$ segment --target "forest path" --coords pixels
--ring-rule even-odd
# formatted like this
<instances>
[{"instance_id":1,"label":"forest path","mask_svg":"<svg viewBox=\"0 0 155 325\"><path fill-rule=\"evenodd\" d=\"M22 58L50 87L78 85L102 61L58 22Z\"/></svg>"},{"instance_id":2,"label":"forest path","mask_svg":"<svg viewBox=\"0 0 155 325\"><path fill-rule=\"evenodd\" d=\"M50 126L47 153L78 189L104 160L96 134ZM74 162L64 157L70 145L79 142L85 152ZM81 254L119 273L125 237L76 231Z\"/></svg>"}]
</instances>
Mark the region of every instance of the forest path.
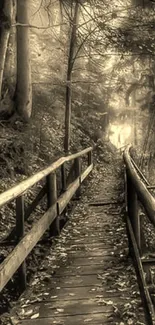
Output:
<instances>
[{"instance_id":1,"label":"forest path","mask_svg":"<svg viewBox=\"0 0 155 325\"><path fill-rule=\"evenodd\" d=\"M45 257L38 273L34 275L33 280L15 307L10 314L10 324L35 325L50 325L54 324L69 325L80 325L89 323L93 325L114 324L124 325L127 324L145 324L143 312L135 272L131 260L128 256L128 246L124 216L123 189L123 175L122 164L120 159L115 158L112 164L99 164L95 166L91 180L88 184L87 191L82 197L81 201L77 204L67 224L63 229L59 237L55 241L55 245L51 247L48 256ZM107 204L96 206L90 205L97 202L107 203Z\"/></svg>"}]
</instances>

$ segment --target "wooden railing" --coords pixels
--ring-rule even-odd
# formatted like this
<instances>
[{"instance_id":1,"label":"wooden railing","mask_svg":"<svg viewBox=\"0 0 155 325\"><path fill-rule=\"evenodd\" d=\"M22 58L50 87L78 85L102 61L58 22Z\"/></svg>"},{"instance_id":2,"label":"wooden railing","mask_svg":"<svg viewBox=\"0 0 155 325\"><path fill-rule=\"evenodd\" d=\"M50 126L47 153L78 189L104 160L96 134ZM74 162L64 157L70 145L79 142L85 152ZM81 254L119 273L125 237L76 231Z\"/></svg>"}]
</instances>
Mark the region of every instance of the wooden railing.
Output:
<instances>
[{"instance_id":1,"label":"wooden railing","mask_svg":"<svg viewBox=\"0 0 155 325\"><path fill-rule=\"evenodd\" d=\"M75 154L61 158L48 167L25 180L0 195L0 207L1 207L14 200L16 201L16 226L11 233L10 238L16 238L16 246L0 265L0 291L2 290L18 269L18 275L22 291L26 286L26 258L43 235L48 228L53 235L58 229L59 217L62 213L75 193L78 198L80 195L80 188L81 184L89 174L93 168L92 155L92 147L88 148ZM47 195L47 210L42 217L33 223L31 230L24 235L24 225L25 221L35 209L45 195ZM29 207L25 210L24 203L24 194L28 192L33 186L44 179L45 181L45 185L43 185L40 191ZM61 191L59 195L57 189L57 170L61 170ZM73 162L69 171L68 172L67 163L74 161ZM81 161L86 157L85 161Z\"/></svg>"},{"instance_id":2,"label":"wooden railing","mask_svg":"<svg viewBox=\"0 0 155 325\"><path fill-rule=\"evenodd\" d=\"M142 226L143 221L142 216L139 212L140 205L143 207L150 222L155 226L155 199L151 194L148 189L150 188L149 183L145 177L131 157L130 154L130 146L128 146L124 152L123 156L125 164L125 186L126 212L126 219L128 235L129 243L129 251L134 260L137 273L138 277L138 281L145 312L147 324L151 325L155 325L155 318L154 309L152 301L152 297L150 289L154 285L151 279L150 268L152 265L155 266L155 258L151 260L147 254L145 245L144 234L144 230ZM145 258L143 255L145 248Z\"/></svg>"},{"instance_id":3,"label":"wooden railing","mask_svg":"<svg viewBox=\"0 0 155 325\"><path fill-rule=\"evenodd\" d=\"M127 196L128 212L133 229L136 241L140 252L141 252L142 248L141 227L141 222L140 217L138 211L138 199L140 202L143 206L149 219L154 226L155 226L155 200L154 198L149 191L146 185L148 185L149 185L148 181L145 179L142 173L137 166L130 156L130 147L128 147L124 152L124 159L126 167L127 185ZM146 184L145 186L144 181Z\"/></svg>"}]
</instances>

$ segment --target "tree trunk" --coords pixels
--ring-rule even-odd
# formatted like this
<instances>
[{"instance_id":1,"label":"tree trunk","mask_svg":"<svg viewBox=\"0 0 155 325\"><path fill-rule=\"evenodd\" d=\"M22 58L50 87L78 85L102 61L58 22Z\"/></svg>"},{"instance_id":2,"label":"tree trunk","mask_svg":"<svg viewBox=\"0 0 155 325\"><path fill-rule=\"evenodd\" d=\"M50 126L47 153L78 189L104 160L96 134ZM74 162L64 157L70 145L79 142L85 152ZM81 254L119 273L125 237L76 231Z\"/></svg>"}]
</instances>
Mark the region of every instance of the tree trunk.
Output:
<instances>
[{"instance_id":1,"label":"tree trunk","mask_svg":"<svg viewBox=\"0 0 155 325\"><path fill-rule=\"evenodd\" d=\"M6 57L7 49L9 38L10 33L12 16L13 12L13 4L12 0L3 0L0 5L0 99L1 101L2 93L2 89L3 77L5 62Z\"/></svg>"},{"instance_id":2,"label":"tree trunk","mask_svg":"<svg viewBox=\"0 0 155 325\"><path fill-rule=\"evenodd\" d=\"M74 54L76 42L76 34L78 15L79 3L80 2L76 1L74 12L73 23L71 29L71 35L69 47L69 53L68 60L67 75L66 94L66 101L65 120L65 128L64 147L64 151L67 153L69 151L70 137L70 131L71 111L71 105L72 77L72 71L74 63Z\"/></svg>"},{"instance_id":3,"label":"tree trunk","mask_svg":"<svg viewBox=\"0 0 155 325\"><path fill-rule=\"evenodd\" d=\"M17 79L16 96L16 100L17 110L19 114L23 119L26 122L28 122L31 116L32 106L32 93L31 72L31 67L29 39L29 27L23 27L22 25L25 24L29 24L28 17L28 10L30 3L30 1L21 0L17 0L17 21L20 25L17 26Z\"/></svg>"}]
</instances>

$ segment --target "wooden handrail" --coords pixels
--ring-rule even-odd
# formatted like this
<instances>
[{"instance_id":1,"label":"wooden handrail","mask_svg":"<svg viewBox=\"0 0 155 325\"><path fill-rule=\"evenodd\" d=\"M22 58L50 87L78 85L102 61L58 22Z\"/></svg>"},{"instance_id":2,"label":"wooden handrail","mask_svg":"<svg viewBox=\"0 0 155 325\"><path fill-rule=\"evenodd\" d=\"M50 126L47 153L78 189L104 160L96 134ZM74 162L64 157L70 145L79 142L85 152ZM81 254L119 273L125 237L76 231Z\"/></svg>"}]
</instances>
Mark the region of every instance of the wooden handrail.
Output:
<instances>
[{"instance_id":1,"label":"wooden handrail","mask_svg":"<svg viewBox=\"0 0 155 325\"><path fill-rule=\"evenodd\" d=\"M59 215L63 213L67 205L75 193L79 198L81 184L93 169L92 156L93 147L88 148L75 154L61 158L48 167L25 180L0 195L0 207L15 199L16 199L16 225L15 232L13 229L13 235L16 236L16 245L12 252L10 253L0 265L0 291L2 290L18 269L20 285L23 290L26 286L26 266L25 259L49 227L50 227L50 235L53 235L53 230L56 231ZM33 223L32 228L25 236L24 234L24 223L27 218L34 210L37 205L44 196L46 192L47 196L47 210L41 218ZM24 198L23 193L44 178L46 178L46 183L26 211L24 208ZM57 195L57 179L56 170L61 166L61 173L62 191L59 197ZM67 183L66 172L65 167L65 163L72 160L75 160L71 167L72 171L68 185ZM87 153L87 164L84 171L81 170L81 157Z\"/></svg>"},{"instance_id":2,"label":"wooden handrail","mask_svg":"<svg viewBox=\"0 0 155 325\"><path fill-rule=\"evenodd\" d=\"M148 190L147 188L139 176L130 156L130 151L131 147L129 145L124 152L123 155L127 171L132 183L133 184L139 199L143 206L146 211L147 215L149 219L155 227L155 200L154 198Z\"/></svg>"},{"instance_id":3,"label":"wooden handrail","mask_svg":"<svg viewBox=\"0 0 155 325\"><path fill-rule=\"evenodd\" d=\"M44 178L57 169L64 163L72 160L82 156L93 150L92 146L82 151L71 155L66 157L62 157L52 164L46 168L30 177L6 191L1 194L0 195L0 207L9 202L17 197L21 195L27 190Z\"/></svg>"},{"instance_id":4,"label":"wooden handrail","mask_svg":"<svg viewBox=\"0 0 155 325\"><path fill-rule=\"evenodd\" d=\"M125 193L126 213L126 222L127 230L129 245L129 254L133 257L133 261L135 265L135 269L137 274L137 278L140 290L141 298L143 303L146 319L146 323L150 325L155 324L154 306L151 297L149 290L149 284L153 285L153 282L149 281L151 278L150 272L152 274L149 265L148 267L147 263L143 269L143 261L142 257L144 252L146 253L146 246L144 230L143 223L143 216L139 212L139 204L138 199L144 208L147 216L153 225L155 226L155 199L148 190L144 182L147 183L146 179L133 160L130 155L130 146L128 146L124 152L123 156L124 158L126 168L124 171Z\"/></svg>"},{"instance_id":5,"label":"wooden handrail","mask_svg":"<svg viewBox=\"0 0 155 325\"><path fill-rule=\"evenodd\" d=\"M77 158L82 156L88 153L93 150L93 147L89 147L77 153L70 155L66 157L65 158L66 163L68 161L70 161Z\"/></svg>"}]
</instances>

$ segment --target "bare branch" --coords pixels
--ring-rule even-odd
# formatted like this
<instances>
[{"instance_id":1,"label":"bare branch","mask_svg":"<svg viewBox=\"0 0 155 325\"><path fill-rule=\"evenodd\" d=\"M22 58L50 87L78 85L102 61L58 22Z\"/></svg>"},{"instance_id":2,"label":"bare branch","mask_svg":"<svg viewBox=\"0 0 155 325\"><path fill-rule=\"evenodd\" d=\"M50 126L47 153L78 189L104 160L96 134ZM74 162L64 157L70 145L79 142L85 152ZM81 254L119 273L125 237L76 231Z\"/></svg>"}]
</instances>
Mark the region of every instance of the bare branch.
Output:
<instances>
[{"instance_id":1,"label":"bare branch","mask_svg":"<svg viewBox=\"0 0 155 325\"><path fill-rule=\"evenodd\" d=\"M16 26L31 28L41 29L45 29L45 30L50 28L62 26L60 25L66 25L66 23L62 23L55 25L41 26L39 26L28 24L17 23L19 22L16 23L11 25L13 27L18 27Z\"/></svg>"}]
</instances>

